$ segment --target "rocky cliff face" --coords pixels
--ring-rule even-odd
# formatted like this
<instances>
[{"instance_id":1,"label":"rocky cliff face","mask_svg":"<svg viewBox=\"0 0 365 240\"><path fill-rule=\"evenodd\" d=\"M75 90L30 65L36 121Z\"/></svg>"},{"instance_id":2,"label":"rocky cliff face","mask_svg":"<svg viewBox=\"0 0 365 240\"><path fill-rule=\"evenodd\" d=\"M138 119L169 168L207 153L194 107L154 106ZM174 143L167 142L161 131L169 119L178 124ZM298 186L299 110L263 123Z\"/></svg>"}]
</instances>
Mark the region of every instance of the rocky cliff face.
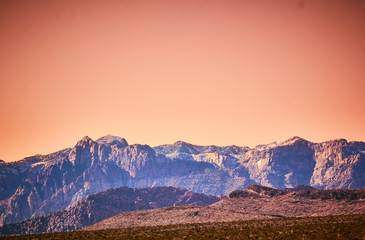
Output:
<instances>
[{"instance_id":1,"label":"rocky cliff face","mask_svg":"<svg viewBox=\"0 0 365 240\"><path fill-rule=\"evenodd\" d=\"M338 188L360 188L364 187L365 181L365 142L348 142L344 139L340 139L312 145L315 152L314 158L316 162L310 182L310 185L319 188L331 189Z\"/></svg>"},{"instance_id":2,"label":"rocky cliff face","mask_svg":"<svg viewBox=\"0 0 365 240\"><path fill-rule=\"evenodd\" d=\"M188 205L191 206L205 206L217 202L220 198L192 192L184 189L169 187L161 187L134 189L125 187L111 189L94 194L88 196L68 209L47 215L33 218L17 223L6 224L0 228L0 235L21 234L29 234L51 232L72 231L98 222L123 212L147 209L151 209L172 206Z\"/></svg>"},{"instance_id":3,"label":"rocky cliff face","mask_svg":"<svg viewBox=\"0 0 365 240\"><path fill-rule=\"evenodd\" d=\"M298 137L292 138L284 142L261 145L254 148L231 146L224 147L212 146L198 146L179 141L170 145L164 145L153 148L146 145L129 145L125 139L109 135L95 141L85 136L74 147L44 156L37 155L17 162L10 163L0 162L0 224L15 222L28 218L51 213L70 207L91 194L108 189L122 186L135 187L170 186L185 188L192 191L213 195L227 194L237 189L243 189L250 185L259 184L270 187L281 188L288 188L298 185L310 185L319 189L344 188L356 188L365 187L365 142L348 142L344 140L335 140L322 143L312 143Z\"/></svg>"}]
</instances>

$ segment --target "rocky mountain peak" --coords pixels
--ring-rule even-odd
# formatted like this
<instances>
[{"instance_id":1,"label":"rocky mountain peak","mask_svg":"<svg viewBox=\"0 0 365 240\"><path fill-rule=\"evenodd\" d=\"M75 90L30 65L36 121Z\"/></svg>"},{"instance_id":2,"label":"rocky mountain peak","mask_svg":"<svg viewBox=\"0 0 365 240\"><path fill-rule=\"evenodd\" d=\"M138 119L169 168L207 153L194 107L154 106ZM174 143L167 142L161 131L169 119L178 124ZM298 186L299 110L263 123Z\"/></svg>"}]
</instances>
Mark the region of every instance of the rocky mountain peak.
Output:
<instances>
[{"instance_id":1,"label":"rocky mountain peak","mask_svg":"<svg viewBox=\"0 0 365 240\"><path fill-rule=\"evenodd\" d=\"M128 150L132 151L136 153L143 152L153 151L153 149L148 145L137 144L133 144L128 146Z\"/></svg>"},{"instance_id":2,"label":"rocky mountain peak","mask_svg":"<svg viewBox=\"0 0 365 240\"><path fill-rule=\"evenodd\" d=\"M323 143L326 144L331 147L335 146L339 146L346 145L348 143L346 139L334 139L336 140L331 140Z\"/></svg>"},{"instance_id":3,"label":"rocky mountain peak","mask_svg":"<svg viewBox=\"0 0 365 240\"><path fill-rule=\"evenodd\" d=\"M77 166L78 170L78 171L82 171L91 166L95 164L99 161L98 153L97 149L99 148L99 145L89 137L85 136L79 141L77 143L73 149L69 152L68 156L68 160L75 166Z\"/></svg>"},{"instance_id":4,"label":"rocky mountain peak","mask_svg":"<svg viewBox=\"0 0 365 240\"><path fill-rule=\"evenodd\" d=\"M118 136L114 136L109 134L107 135L102 137L96 140L97 143L103 145L109 146L112 145L116 145L121 148L128 146L128 144L125 138L122 138Z\"/></svg>"},{"instance_id":5,"label":"rocky mountain peak","mask_svg":"<svg viewBox=\"0 0 365 240\"><path fill-rule=\"evenodd\" d=\"M86 146L90 146L94 143L95 143L90 137L86 136L85 135L82 139L77 142L76 146L80 146L84 147Z\"/></svg>"},{"instance_id":6,"label":"rocky mountain peak","mask_svg":"<svg viewBox=\"0 0 365 240\"><path fill-rule=\"evenodd\" d=\"M178 141L173 144L174 148L175 147L177 152L181 152L193 154L198 154L198 152L194 147L194 145L187 143L183 141Z\"/></svg>"},{"instance_id":7,"label":"rocky mountain peak","mask_svg":"<svg viewBox=\"0 0 365 240\"><path fill-rule=\"evenodd\" d=\"M176 142L173 144L173 146L178 147L188 147L193 145L186 142L180 140Z\"/></svg>"},{"instance_id":8,"label":"rocky mountain peak","mask_svg":"<svg viewBox=\"0 0 365 240\"><path fill-rule=\"evenodd\" d=\"M298 136L295 136L281 143L281 145L292 145L302 143L307 144L305 143L309 143L308 141Z\"/></svg>"}]
</instances>

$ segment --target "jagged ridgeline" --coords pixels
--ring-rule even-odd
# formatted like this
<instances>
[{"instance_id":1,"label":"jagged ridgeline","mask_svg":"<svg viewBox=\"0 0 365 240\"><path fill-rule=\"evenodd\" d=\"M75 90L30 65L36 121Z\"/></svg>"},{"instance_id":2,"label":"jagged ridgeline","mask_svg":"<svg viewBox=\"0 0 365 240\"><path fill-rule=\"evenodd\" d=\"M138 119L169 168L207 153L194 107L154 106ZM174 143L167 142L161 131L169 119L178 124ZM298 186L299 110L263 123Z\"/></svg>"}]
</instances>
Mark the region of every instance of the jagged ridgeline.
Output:
<instances>
[{"instance_id":1,"label":"jagged ridgeline","mask_svg":"<svg viewBox=\"0 0 365 240\"><path fill-rule=\"evenodd\" d=\"M108 135L95 141L87 137L82 138L73 148L66 149L47 155L37 155L12 163L0 162L0 224L15 222L32 217L48 214L74 206L78 201L91 194L108 189L123 186L134 187L170 186L184 188L192 191L210 195L227 194L237 189L244 189L249 186L255 184L278 188L285 188L300 185L309 185L319 189L348 188L356 188L365 187L365 142L348 142L342 139L319 143L312 143L298 137L295 137L284 142L261 145L254 148L231 146L222 147L216 146L198 146L179 141L173 144L160 146L153 148L147 145L134 144L130 146L125 139Z\"/></svg>"}]
</instances>

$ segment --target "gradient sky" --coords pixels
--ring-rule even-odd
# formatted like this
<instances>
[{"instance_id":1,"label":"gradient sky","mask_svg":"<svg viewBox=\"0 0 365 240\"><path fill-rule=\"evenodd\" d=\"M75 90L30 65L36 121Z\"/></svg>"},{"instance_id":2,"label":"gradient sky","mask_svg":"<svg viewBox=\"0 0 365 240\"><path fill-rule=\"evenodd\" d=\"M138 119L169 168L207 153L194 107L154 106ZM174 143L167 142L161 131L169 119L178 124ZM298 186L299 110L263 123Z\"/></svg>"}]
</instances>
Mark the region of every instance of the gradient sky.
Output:
<instances>
[{"instance_id":1,"label":"gradient sky","mask_svg":"<svg viewBox=\"0 0 365 240\"><path fill-rule=\"evenodd\" d=\"M180 140L202 145L236 145L253 147L258 144L281 141L296 135L315 142L339 138L365 141L365 1L325 0L300 1L292 0L250 1L238 0L213 1L193 0L176 1L168 0L48 1L32 1L0 0L0 160L13 161L35 154L46 154L72 146L86 134L94 139L109 134L125 137L129 143L141 143L153 146Z\"/></svg>"}]
</instances>

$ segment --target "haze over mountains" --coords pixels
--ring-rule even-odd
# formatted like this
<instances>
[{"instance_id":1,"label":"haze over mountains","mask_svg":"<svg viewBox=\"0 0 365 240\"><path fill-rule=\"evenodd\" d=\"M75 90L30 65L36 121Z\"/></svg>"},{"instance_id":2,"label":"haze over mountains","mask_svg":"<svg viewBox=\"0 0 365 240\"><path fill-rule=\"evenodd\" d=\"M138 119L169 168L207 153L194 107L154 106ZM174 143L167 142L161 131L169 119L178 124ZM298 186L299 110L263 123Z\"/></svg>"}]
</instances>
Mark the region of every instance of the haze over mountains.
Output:
<instances>
[{"instance_id":1,"label":"haze over mountains","mask_svg":"<svg viewBox=\"0 0 365 240\"><path fill-rule=\"evenodd\" d=\"M312 143L296 136L284 142L261 145L254 148L231 146L222 147L216 146L199 146L179 141L173 144L158 146L154 148L139 144L129 145L125 139L108 135L95 141L87 137L82 138L73 148L66 149L47 155L37 155L15 162L8 163L0 162L0 224L15 222L32 217L47 214L72 207L80 200L91 194L105 190L122 186L135 187L170 186L183 188L196 192L212 195L227 194L237 189L244 189L249 186L255 184L278 188L292 187L298 185L310 185L319 189L348 188L358 188L365 187L365 142L348 142L344 139L328 141L321 143Z\"/></svg>"}]
</instances>

